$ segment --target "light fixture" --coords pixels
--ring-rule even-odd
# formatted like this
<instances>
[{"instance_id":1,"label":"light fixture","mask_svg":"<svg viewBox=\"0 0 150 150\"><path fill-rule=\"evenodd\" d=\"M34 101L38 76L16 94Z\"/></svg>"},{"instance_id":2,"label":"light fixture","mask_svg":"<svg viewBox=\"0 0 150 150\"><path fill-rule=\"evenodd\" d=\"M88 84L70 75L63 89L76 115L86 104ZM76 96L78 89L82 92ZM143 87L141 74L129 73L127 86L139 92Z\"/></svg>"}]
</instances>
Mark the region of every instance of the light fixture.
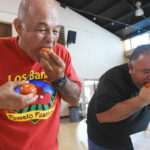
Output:
<instances>
[{"instance_id":1,"label":"light fixture","mask_svg":"<svg viewBox=\"0 0 150 150\"><path fill-rule=\"evenodd\" d=\"M96 17L94 17L93 19L95 22L96 18Z\"/></svg>"},{"instance_id":2,"label":"light fixture","mask_svg":"<svg viewBox=\"0 0 150 150\"><path fill-rule=\"evenodd\" d=\"M136 7L135 16L140 16L144 15L144 12L142 8L141 9L141 4L143 4L139 1L138 0L135 4Z\"/></svg>"},{"instance_id":3,"label":"light fixture","mask_svg":"<svg viewBox=\"0 0 150 150\"><path fill-rule=\"evenodd\" d=\"M112 22L111 25L114 26L114 22Z\"/></svg>"}]
</instances>

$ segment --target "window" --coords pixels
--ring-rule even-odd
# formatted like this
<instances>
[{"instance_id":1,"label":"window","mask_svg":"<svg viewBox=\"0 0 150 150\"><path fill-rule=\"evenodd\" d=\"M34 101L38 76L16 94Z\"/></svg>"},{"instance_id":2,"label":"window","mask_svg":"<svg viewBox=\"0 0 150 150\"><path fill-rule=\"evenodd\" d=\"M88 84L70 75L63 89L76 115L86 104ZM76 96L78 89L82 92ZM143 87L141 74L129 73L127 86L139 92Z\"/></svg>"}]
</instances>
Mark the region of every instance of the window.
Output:
<instances>
[{"instance_id":1,"label":"window","mask_svg":"<svg viewBox=\"0 0 150 150\"><path fill-rule=\"evenodd\" d=\"M150 43L149 34L150 33L146 33L141 35L140 35L133 38L131 38L131 43L132 49L133 49L140 45L145 44L149 44Z\"/></svg>"},{"instance_id":2,"label":"window","mask_svg":"<svg viewBox=\"0 0 150 150\"><path fill-rule=\"evenodd\" d=\"M140 45L145 44L150 44L150 32L148 32L143 34L142 34L134 37L130 39L125 40L124 43L125 51L129 51L135 48Z\"/></svg>"},{"instance_id":3,"label":"window","mask_svg":"<svg viewBox=\"0 0 150 150\"><path fill-rule=\"evenodd\" d=\"M131 41L132 40L128 39L124 41L125 50L127 51L131 50Z\"/></svg>"},{"instance_id":4,"label":"window","mask_svg":"<svg viewBox=\"0 0 150 150\"><path fill-rule=\"evenodd\" d=\"M98 80L85 80L84 83L85 90L84 88L85 95L85 99L86 101L90 101L90 100L92 97L98 85Z\"/></svg>"},{"instance_id":5,"label":"window","mask_svg":"<svg viewBox=\"0 0 150 150\"><path fill-rule=\"evenodd\" d=\"M0 37L10 37L12 34L12 28L11 24L0 23Z\"/></svg>"},{"instance_id":6,"label":"window","mask_svg":"<svg viewBox=\"0 0 150 150\"><path fill-rule=\"evenodd\" d=\"M87 115L87 113L89 102L91 99L96 89L98 84L98 80L84 80L84 89L85 99L79 102L80 108L80 112L82 117L86 117Z\"/></svg>"}]
</instances>

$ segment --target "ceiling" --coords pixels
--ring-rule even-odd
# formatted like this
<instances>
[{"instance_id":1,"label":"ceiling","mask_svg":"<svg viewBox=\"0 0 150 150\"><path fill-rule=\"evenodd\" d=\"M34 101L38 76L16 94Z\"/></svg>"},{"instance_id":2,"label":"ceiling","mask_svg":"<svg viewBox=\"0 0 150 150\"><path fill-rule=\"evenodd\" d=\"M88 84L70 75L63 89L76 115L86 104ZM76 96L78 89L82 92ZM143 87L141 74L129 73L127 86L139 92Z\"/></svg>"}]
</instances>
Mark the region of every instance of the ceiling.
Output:
<instances>
[{"instance_id":1,"label":"ceiling","mask_svg":"<svg viewBox=\"0 0 150 150\"><path fill-rule=\"evenodd\" d=\"M119 37L123 40L145 32L150 31L150 0L138 0L139 1L141 2L141 7L144 11L144 15L140 16L135 16L135 12L136 8L135 4L137 0L55 0L61 3L60 4L63 8L68 7L83 16L87 18L93 22L111 32Z\"/></svg>"}]
</instances>

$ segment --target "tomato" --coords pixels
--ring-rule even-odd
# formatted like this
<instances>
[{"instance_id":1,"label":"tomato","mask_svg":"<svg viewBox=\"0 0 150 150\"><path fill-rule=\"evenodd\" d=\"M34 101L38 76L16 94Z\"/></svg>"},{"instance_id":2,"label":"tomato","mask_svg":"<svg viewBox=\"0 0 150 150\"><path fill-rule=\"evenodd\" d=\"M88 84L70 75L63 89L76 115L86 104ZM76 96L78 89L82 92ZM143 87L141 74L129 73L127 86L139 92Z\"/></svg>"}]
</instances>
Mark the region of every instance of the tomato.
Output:
<instances>
[{"instance_id":1,"label":"tomato","mask_svg":"<svg viewBox=\"0 0 150 150\"><path fill-rule=\"evenodd\" d=\"M36 86L30 83L25 83L27 84L23 84L20 88L20 93L23 95L27 95L33 93L35 96L37 94L37 90Z\"/></svg>"},{"instance_id":2,"label":"tomato","mask_svg":"<svg viewBox=\"0 0 150 150\"><path fill-rule=\"evenodd\" d=\"M146 89L147 88L150 87L150 82L149 82L145 84Z\"/></svg>"},{"instance_id":3,"label":"tomato","mask_svg":"<svg viewBox=\"0 0 150 150\"><path fill-rule=\"evenodd\" d=\"M50 50L51 52L50 48L43 48L40 50L45 51L49 56Z\"/></svg>"}]
</instances>

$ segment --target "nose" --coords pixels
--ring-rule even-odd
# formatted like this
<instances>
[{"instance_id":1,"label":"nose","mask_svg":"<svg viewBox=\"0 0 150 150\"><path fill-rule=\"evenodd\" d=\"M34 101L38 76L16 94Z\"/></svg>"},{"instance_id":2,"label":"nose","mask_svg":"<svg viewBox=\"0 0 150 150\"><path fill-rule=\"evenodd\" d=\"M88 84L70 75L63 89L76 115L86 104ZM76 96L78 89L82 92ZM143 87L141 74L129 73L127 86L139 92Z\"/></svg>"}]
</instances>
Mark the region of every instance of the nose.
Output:
<instances>
[{"instance_id":1,"label":"nose","mask_svg":"<svg viewBox=\"0 0 150 150\"><path fill-rule=\"evenodd\" d=\"M51 43L55 42L54 41L54 36L55 38L53 31L52 30L48 30L45 37L46 41L46 42Z\"/></svg>"}]
</instances>

